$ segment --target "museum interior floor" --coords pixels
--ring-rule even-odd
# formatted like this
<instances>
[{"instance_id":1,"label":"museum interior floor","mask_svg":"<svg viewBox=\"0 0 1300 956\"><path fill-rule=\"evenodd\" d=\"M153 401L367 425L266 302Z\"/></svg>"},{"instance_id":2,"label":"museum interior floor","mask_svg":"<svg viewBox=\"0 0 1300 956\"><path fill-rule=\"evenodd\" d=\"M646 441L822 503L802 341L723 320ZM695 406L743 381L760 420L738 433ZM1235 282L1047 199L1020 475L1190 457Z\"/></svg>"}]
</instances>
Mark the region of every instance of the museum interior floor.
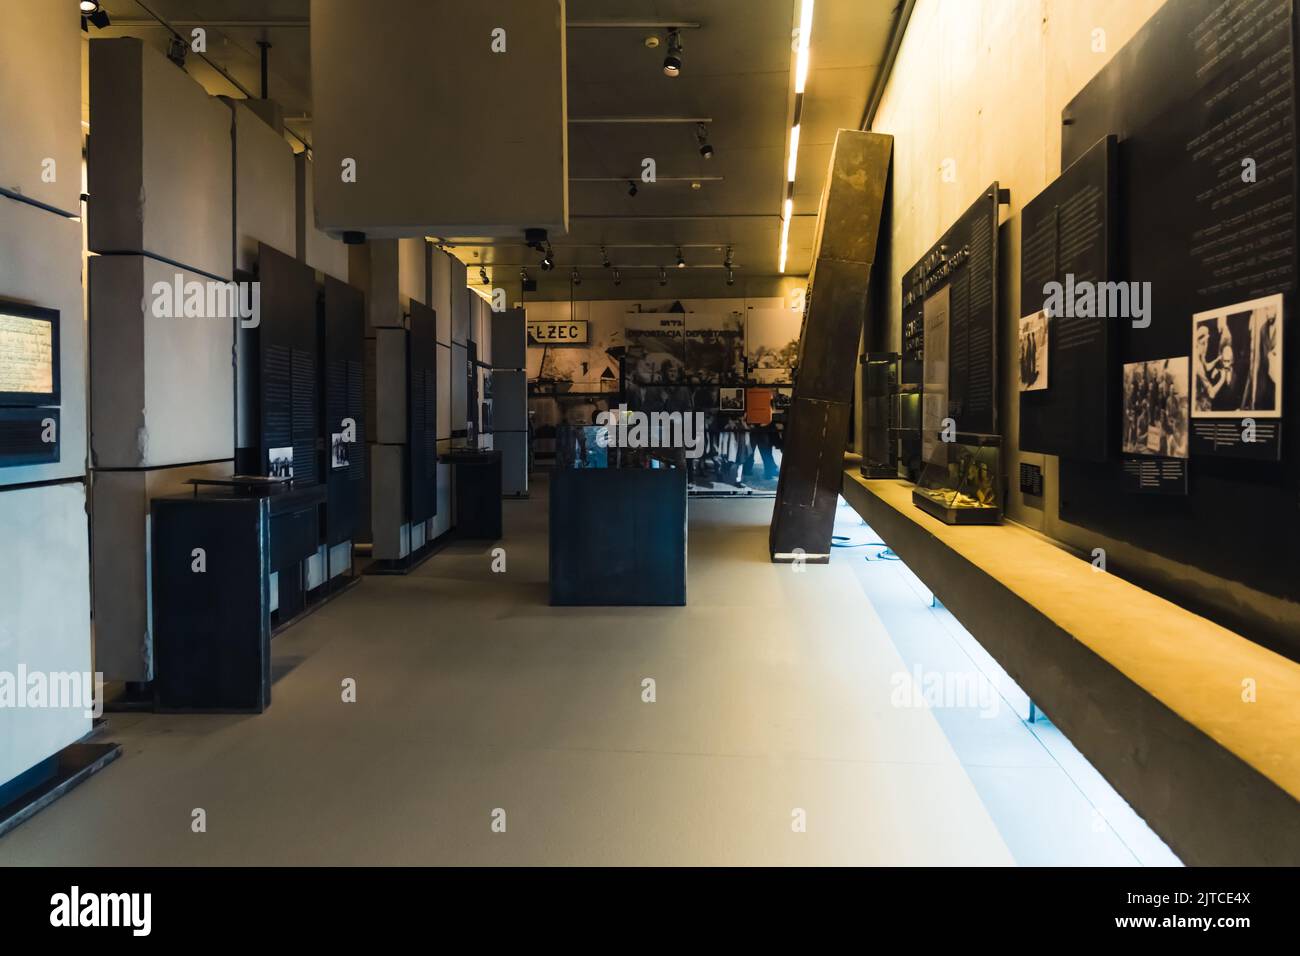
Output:
<instances>
[{"instance_id":1,"label":"museum interior floor","mask_svg":"<svg viewBox=\"0 0 1300 956\"><path fill-rule=\"evenodd\" d=\"M844 538L830 565L796 571L765 560L770 500L692 500L687 608L552 608L547 605L546 488L544 480L528 501L506 501L506 572L493 573L489 544L452 544L407 577L372 577L276 638L273 707L260 717L112 714L105 737L124 744L122 758L0 841L0 864L1177 864L1177 860L1045 720L1026 723L1027 704L1002 682L1003 695L931 700L910 691L936 675L951 689L979 670L998 680L994 666L906 568L888 558L856 515L842 506L838 531ZM356 679L356 703L341 701L344 679ZM644 678L654 679L655 702L642 702ZM192 832L197 808L206 812L206 832ZM496 810L504 810L505 833L492 829Z\"/></svg>"}]
</instances>

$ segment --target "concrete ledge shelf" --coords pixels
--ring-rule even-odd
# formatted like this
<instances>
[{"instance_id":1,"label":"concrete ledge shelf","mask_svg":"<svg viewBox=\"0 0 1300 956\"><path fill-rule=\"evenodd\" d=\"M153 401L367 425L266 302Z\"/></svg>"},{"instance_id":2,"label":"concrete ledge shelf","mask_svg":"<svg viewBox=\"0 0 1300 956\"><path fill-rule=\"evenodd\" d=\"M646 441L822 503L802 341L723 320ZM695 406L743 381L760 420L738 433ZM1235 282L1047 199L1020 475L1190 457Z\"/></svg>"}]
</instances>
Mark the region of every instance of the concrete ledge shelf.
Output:
<instances>
[{"instance_id":1,"label":"concrete ledge shelf","mask_svg":"<svg viewBox=\"0 0 1300 956\"><path fill-rule=\"evenodd\" d=\"M864 479L855 464L844 472L843 496L1163 839L1189 865L1300 865L1300 665L1113 575L1098 570L1029 529L1013 524L991 527L947 526L912 505L910 483L894 479ZM1253 686L1254 702L1244 700Z\"/></svg>"}]
</instances>

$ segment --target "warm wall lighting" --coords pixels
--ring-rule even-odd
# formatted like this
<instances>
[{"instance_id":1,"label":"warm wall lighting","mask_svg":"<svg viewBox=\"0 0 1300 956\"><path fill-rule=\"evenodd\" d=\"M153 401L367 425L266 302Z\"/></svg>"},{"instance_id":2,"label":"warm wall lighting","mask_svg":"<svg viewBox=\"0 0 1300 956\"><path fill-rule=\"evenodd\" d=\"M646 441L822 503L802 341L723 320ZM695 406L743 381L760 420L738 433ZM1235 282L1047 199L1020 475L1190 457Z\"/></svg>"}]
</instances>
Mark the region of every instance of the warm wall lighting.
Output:
<instances>
[{"instance_id":1,"label":"warm wall lighting","mask_svg":"<svg viewBox=\"0 0 1300 956\"><path fill-rule=\"evenodd\" d=\"M787 182L794 183L796 176L797 160L800 136L801 125L794 125L791 130L787 174Z\"/></svg>"},{"instance_id":2,"label":"warm wall lighting","mask_svg":"<svg viewBox=\"0 0 1300 956\"><path fill-rule=\"evenodd\" d=\"M801 94L805 89L809 65L810 47L814 0L802 0L796 62L795 89L796 94Z\"/></svg>"}]
</instances>

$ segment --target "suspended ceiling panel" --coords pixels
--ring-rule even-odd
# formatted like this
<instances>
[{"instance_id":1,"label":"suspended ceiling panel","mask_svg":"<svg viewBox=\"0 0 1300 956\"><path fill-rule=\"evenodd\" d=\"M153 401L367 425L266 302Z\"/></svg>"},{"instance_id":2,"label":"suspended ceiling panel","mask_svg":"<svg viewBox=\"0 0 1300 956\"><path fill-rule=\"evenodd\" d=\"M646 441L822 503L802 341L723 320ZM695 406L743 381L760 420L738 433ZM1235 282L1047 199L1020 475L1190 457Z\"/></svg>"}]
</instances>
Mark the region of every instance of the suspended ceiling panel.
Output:
<instances>
[{"instance_id":1,"label":"suspended ceiling panel","mask_svg":"<svg viewBox=\"0 0 1300 956\"><path fill-rule=\"evenodd\" d=\"M480 0L472 5L454 0L387 0L382 4L340 0L313 0L310 8L316 215L321 228L335 235L354 230L372 237L485 235L517 236L528 226L563 232L568 220L567 125L565 83L565 13L563 0ZM343 165L355 161L355 181L345 181Z\"/></svg>"}]
</instances>

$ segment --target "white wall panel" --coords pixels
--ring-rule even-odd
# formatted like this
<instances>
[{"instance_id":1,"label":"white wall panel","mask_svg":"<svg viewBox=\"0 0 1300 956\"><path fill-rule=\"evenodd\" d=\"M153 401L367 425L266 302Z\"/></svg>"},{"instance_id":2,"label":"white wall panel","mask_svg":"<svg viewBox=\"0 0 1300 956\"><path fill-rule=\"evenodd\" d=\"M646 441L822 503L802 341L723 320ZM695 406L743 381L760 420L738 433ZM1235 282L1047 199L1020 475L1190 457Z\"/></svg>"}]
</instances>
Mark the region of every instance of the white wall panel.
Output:
<instances>
[{"instance_id":1,"label":"white wall panel","mask_svg":"<svg viewBox=\"0 0 1300 956\"><path fill-rule=\"evenodd\" d=\"M92 346L92 422L94 465L100 468L155 467L234 458L234 413L232 353L235 323L233 319L156 317L152 312L154 283L204 281L204 277L143 256L97 256L90 259L90 322Z\"/></svg>"},{"instance_id":2,"label":"white wall panel","mask_svg":"<svg viewBox=\"0 0 1300 956\"><path fill-rule=\"evenodd\" d=\"M192 77L136 38L90 39L90 104L92 129L88 158L88 247L95 252L142 252L182 264L186 268L229 279L232 273L232 117L230 107L209 95Z\"/></svg>"},{"instance_id":3,"label":"white wall panel","mask_svg":"<svg viewBox=\"0 0 1300 956\"><path fill-rule=\"evenodd\" d=\"M0 603L0 670L16 677L20 668L45 674L88 673L93 670L90 625L89 564L84 484L77 482L0 491L0 581L4 581L5 597ZM90 732L91 720L81 709L23 708L0 709L0 783L6 782Z\"/></svg>"},{"instance_id":4,"label":"white wall panel","mask_svg":"<svg viewBox=\"0 0 1300 956\"><path fill-rule=\"evenodd\" d=\"M0 177L0 188L75 216L80 214L81 172L81 36L76 15L52 16L50 0L5 0L0 31Z\"/></svg>"},{"instance_id":5,"label":"white wall panel","mask_svg":"<svg viewBox=\"0 0 1300 956\"><path fill-rule=\"evenodd\" d=\"M452 270L452 256L437 249L432 249L430 303L436 312L437 326L436 338L439 343L450 345L452 338L451 276Z\"/></svg>"},{"instance_id":6,"label":"white wall panel","mask_svg":"<svg viewBox=\"0 0 1300 956\"><path fill-rule=\"evenodd\" d=\"M452 259L451 264L450 285L452 324L451 334L453 342L464 345L469 341L471 320L470 313L470 293L467 286L467 272L465 264L456 259Z\"/></svg>"},{"instance_id":7,"label":"white wall panel","mask_svg":"<svg viewBox=\"0 0 1300 956\"><path fill-rule=\"evenodd\" d=\"M238 101L233 101L235 158L235 214L234 221L236 268L252 271L256 266L259 240L290 256L296 254L296 173L292 150L286 141L249 108Z\"/></svg>"},{"instance_id":8,"label":"white wall panel","mask_svg":"<svg viewBox=\"0 0 1300 956\"><path fill-rule=\"evenodd\" d=\"M408 298L427 305L428 297L428 281L430 244L422 238L406 238L398 241L398 294L402 308L406 310Z\"/></svg>"},{"instance_id":9,"label":"white wall panel","mask_svg":"<svg viewBox=\"0 0 1300 956\"><path fill-rule=\"evenodd\" d=\"M452 436L452 385L451 381L452 347L438 343L436 350L437 406L437 437L439 441L450 440Z\"/></svg>"}]
</instances>

